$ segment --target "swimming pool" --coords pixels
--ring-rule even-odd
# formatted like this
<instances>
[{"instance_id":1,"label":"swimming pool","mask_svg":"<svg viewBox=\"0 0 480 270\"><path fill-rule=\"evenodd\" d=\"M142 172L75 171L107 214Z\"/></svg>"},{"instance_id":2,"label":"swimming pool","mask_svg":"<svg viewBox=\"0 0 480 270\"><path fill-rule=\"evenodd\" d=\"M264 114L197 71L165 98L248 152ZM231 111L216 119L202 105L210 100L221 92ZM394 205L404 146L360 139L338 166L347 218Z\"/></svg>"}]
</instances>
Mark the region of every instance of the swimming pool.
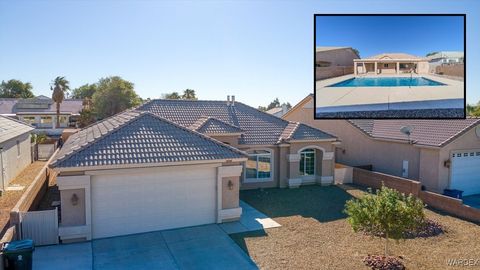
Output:
<instances>
[{"instance_id":1,"label":"swimming pool","mask_svg":"<svg viewBox=\"0 0 480 270\"><path fill-rule=\"evenodd\" d=\"M385 87L408 86L440 86L445 84L422 77L412 77L414 78L406 77L380 77L376 78L368 77L363 77L361 78L354 78L336 83L327 87Z\"/></svg>"}]
</instances>

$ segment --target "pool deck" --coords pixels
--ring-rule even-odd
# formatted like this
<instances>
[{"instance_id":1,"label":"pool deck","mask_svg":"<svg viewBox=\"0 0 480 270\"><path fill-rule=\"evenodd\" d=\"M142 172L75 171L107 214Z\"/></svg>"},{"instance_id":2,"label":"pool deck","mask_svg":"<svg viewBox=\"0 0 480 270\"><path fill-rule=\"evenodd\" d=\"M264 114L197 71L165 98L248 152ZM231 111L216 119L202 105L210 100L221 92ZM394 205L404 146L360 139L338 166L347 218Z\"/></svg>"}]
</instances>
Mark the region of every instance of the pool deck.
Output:
<instances>
[{"instance_id":1,"label":"pool deck","mask_svg":"<svg viewBox=\"0 0 480 270\"><path fill-rule=\"evenodd\" d=\"M464 82L426 74L422 75L414 75L414 77L422 77L446 84L439 86L414 86L410 87L406 86L390 87L327 87L330 85L356 77L352 74L319 81L316 82L316 111L324 113L337 112L370 111L393 110L445 109L464 108ZM411 75L406 74L400 75L357 75L357 77L408 77Z\"/></svg>"}]
</instances>

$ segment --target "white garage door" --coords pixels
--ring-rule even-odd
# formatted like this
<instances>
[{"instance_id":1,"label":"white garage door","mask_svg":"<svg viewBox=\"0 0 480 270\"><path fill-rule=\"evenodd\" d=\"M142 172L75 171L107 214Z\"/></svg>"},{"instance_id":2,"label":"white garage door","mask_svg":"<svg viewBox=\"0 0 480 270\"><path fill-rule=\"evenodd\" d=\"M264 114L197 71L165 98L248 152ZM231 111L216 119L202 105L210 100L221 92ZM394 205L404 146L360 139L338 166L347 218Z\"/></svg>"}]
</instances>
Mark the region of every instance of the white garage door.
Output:
<instances>
[{"instance_id":1,"label":"white garage door","mask_svg":"<svg viewBox=\"0 0 480 270\"><path fill-rule=\"evenodd\" d=\"M464 190L463 196L467 195L476 194L480 193L480 150L472 150L470 151L456 152L452 154L451 175L451 188L453 189Z\"/></svg>"},{"instance_id":2,"label":"white garage door","mask_svg":"<svg viewBox=\"0 0 480 270\"><path fill-rule=\"evenodd\" d=\"M93 238L98 238L130 234L190 226L214 223L216 215L216 176L214 168L191 168L183 166L175 169L169 168L160 168L144 173L108 175L97 175L92 177L91 187L92 209L92 230Z\"/></svg>"}]
</instances>

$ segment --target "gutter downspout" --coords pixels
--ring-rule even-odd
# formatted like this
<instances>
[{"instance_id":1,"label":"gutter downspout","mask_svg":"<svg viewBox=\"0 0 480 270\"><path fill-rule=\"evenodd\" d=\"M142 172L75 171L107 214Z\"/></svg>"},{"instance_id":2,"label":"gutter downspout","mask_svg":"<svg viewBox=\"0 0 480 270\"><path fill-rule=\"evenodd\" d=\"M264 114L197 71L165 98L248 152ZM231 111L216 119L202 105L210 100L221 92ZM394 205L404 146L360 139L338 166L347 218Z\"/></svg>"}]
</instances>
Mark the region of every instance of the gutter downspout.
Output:
<instances>
[{"instance_id":1,"label":"gutter downspout","mask_svg":"<svg viewBox=\"0 0 480 270\"><path fill-rule=\"evenodd\" d=\"M5 179L4 175L3 158L3 147L0 147L0 173L2 181L2 189L1 191L4 192L5 190ZM0 193L1 195L1 192Z\"/></svg>"}]
</instances>

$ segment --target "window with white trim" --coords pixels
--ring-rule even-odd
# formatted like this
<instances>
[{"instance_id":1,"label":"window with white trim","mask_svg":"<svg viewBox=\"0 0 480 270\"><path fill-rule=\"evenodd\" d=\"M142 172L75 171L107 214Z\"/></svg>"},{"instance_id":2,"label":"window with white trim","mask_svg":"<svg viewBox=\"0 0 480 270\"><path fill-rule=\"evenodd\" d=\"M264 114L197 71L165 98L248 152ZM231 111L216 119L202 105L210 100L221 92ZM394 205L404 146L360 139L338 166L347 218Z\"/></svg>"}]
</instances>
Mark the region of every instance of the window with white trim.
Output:
<instances>
[{"instance_id":1,"label":"window with white trim","mask_svg":"<svg viewBox=\"0 0 480 270\"><path fill-rule=\"evenodd\" d=\"M300 163L299 165L300 175L303 176L315 175L315 149L306 149L300 152Z\"/></svg>"},{"instance_id":2,"label":"window with white trim","mask_svg":"<svg viewBox=\"0 0 480 270\"><path fill-rule=\"evenodd\" d=\"M264 150L256 150L254 151L248 152L249 157L246 163L245 178L248 179L271 179L272 161L272 156L271 152Z\"/></svg>"}]
</instances>

